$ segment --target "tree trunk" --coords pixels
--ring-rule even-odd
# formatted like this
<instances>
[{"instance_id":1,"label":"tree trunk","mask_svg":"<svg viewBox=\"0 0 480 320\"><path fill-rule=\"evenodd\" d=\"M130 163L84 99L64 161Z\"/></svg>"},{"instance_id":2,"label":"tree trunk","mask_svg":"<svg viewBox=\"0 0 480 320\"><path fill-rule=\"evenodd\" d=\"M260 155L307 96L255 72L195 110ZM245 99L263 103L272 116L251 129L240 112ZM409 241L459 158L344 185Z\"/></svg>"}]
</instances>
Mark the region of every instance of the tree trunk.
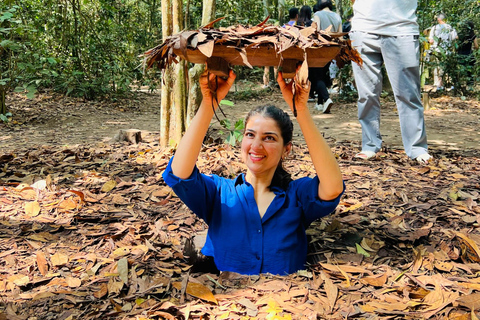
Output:
<instances>
[{"instance_id":1,"label":"tree trunk","mask_svg":"<svg viewBox=\"0 0 480 320\"><path fill-rule=\"evenodd\" d=\"M202 73L203 73L205 69L205 65L201 64L197 64L190 68L188 72L188 77L189 89L186 119L187 128L193 118L202 100L202 96L199 84L200 77Z\"/></svg>"},{"instance_id":2,"label":"tree trunk","mask_svg":"<svg viewBox=\"0 0 480 320\"><path fill-rule=\"evenodd\" d=\"M72 38L72 56L76 58L75 63L77 71L83 71L82 63L81 59L80 50L80 43L79 38L80 40L79 24L78 17L79 19L80 3L79 4L78 0L72 0L71 3L73 11L74 25L74 35Z\"/></svg>"},{"instance_id":3,"label":"tree trunk","mask_svg":"<svg viewBox=\"0 0 480 320\"><path fill-rule=\"evenodd\" d=\"M0 85L0 114L6 115L5 114L7 113L6 102L6 86L2 85Z\"/></svg>"},{"instance_id":4,"label":"tree trunk","mask_svg":"<svg viewBox=\"0 0 480 320\"><path fill-rule=\"evenodd\" d=\"M165 69L162 76L161 99L160 126L160 146L164 147L168 146L169 142L170 134L170 120L171 106L172 98L171 100L172 77L172 67L170 66ZM172 34L172 25L171 0L161 0L162 22L162 36L164 42L168 36Z\"/></svg>"},{"instance_id":5,"label":"tree trunk","mask_svg":"<svg viewBox=\"0 0 480 320\"><path fill-rule=\"evenodd\" d=\"M278 18L280 25L283 25L285 21L285 12L287 11L286 4L285 0L278 0Z\"/></svg>"},{"instance_id":6,"label":"tree trunk","mask_svg":"<svg viewBox=\"0 0 480 320\"><path fill-rule=\"evenodd\" d=\"M339 14L342 18L343 20L343 5L342 0L336 2L336 10L337 14Z\"/></svg>"},{"instance_id":7,"label":"tree trunk","mask_svg":"<svg viewBox=\"0 0 480 320\"><path fill-rule=\"evenodd\" d=\"M167 68L163 74L161 94L161 103L160 144L163 147L170 145L177 145L180 140L185 129L185 122L187 106L186 65L185 60ZM174 33L178 33L183 30L183 8L182 0L162 0L162 34L164 42L167 37Z\"/></svg>"},{"instance_id":8,"label":"tree trunk","mask_svg":"<svg viewBox=\"0 0 480 320\"><path fill-rule=\"evenodd\" d=\"M205 65L197 64L189 70L188 75L188 81L189 85L188 96L187 110L186 117L186 126L188 127L196 112L201 102L202 97L199 84L199 80L201 75L205 69ZM215 14L216 0L203 0L202 22L202 26L207 24L215 19Z\"/></svg>"},{"instance_id":9,"label":"tree trunk","mask_svg":"<svg viewBox=\"0 0 480 320\"><path fill-rule=\"evenodd\" d=\"M202 25L206 25L207 24L215 19L216 0L204 0L203 2L202 21Z\"/></svg>"},{"instance_id":10,"label":"tree trunk","mask_svg":"<svg viewBox=\"0 0 480 320\"><path fill-rule=\"evenodd\" d=\"M266 17L270 15L269 12L269 0L263 0L264 14L265 18Z\"/></svg>"},{"instance_id":11,"label":"tree trunk","mask_svg":"<svg viewBox=\"0 0 480 320\"><path fill-rule=\"evenodd\" d=\"M186 61L180 61L175 66L174 77L175 79L173 88L174 116L175 121L174 125L173 140L177 145L180 140L185 129L185 118L187 106L186 71ZM173 34L180 33L183 29L183 14L182 16L183 5L182 0L173 0Z\"/></svg>"}]
</instances>

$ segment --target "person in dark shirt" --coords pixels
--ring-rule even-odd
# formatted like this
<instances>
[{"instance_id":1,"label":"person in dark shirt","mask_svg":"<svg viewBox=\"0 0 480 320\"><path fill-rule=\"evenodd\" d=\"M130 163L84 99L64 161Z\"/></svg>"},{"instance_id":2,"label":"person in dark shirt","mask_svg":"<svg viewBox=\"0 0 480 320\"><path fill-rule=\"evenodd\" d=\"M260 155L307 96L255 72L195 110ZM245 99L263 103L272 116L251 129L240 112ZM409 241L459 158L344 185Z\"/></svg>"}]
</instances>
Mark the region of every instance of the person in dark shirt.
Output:
<instances>
[{"instance_id":1,"label":"person in dark shirt","mask_svg":"<svg viewBox=\"0 0 480 320\"><path fill-rule=\"evenodd\" d=\"M231 70L228 79L215 78L213 74L204 73L200 80L203 98L199 109L178 146L163 175L164 180L187 206L209 226L207 240L202 253L213 258L219 271L229 271L245 274L267 273L285 275L305 268L307 252L306 228L315 220L331 213L338 204L344 187L341 173L335 157L314 123L307 106L310 85L307 79L297 79L301 73L297 73L296 80L287 84L280 71L277 80L284 98L292 111L296 109L296 118L306 141L316 174L315 178L305 177L293 180L281 165L292 149L293 124L286 112L274 106L263 106L250 111L246 119L241 149L242 160L247 168L245 172L233 179L201 174L195 165L206 133L219 101L224 98L234 82L235 74ZM213 98L212 90L218 95ZM296 86L293 95L293 82Z\"/></svg>"},{"instance_id":2,"label":"person in dark shirt","mask_svg":"<svg viewBox=\"0 0 480 320\"><path fill-rule=\"evenodd\" d=\"M474 85L473 69L475 65L475 58L472 50L478 50L479 46L478 41L476 37L474 29L474 25L472 21L466 21L461 27L459 34L458 43L458 47L457 52L459 56L459 63L464 66L466 73L468 81L468 85Z\"/></svg>"},{"instance_id":3,"label":"person in dark shirt","mask_svg":"<svg viewBox=\"0 0 480 320\"><path fill-rule=\"evenodd\" d=\"M351 15L348 15L346 20L342 25L342 32L347 32L347 33L351 31L351 21L353 17L353 14L349 14ZM345 39L349 39L348 34L344 36Z\"/></svg>"}]
</instances>

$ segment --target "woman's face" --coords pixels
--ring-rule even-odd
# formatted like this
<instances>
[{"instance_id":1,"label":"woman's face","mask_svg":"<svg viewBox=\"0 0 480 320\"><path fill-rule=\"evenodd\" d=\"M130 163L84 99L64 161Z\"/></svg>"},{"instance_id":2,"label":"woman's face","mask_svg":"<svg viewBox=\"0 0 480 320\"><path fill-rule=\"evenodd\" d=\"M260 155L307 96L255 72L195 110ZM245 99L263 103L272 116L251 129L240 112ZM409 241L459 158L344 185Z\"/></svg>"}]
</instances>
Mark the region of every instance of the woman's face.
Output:
<instances>
[{"instance_id":1,"label":"woman's face","mask_svg":"<svg viewBox=\"0 0 480 320\"><path fill-rule=\"evenodd\" d=\"M275 120L259 115L255 115L250 117L246 125L242 143L242 159L251 173L258 175L267 175L271 173L272 177L282 156L286 155L290 149L290 144L284 147L284 142L279 128Z\"/></svg>"}]
</instances>

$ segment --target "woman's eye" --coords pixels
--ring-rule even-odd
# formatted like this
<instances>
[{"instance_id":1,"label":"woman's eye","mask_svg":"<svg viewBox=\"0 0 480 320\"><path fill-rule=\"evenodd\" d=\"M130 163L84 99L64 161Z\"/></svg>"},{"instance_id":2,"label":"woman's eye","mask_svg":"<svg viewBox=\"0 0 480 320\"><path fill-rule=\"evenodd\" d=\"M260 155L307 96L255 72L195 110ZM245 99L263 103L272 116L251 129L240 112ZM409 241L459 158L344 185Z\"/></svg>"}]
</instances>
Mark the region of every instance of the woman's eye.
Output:
<instances>
[{"instance_id":1,"label":"woman's eye","mask_svg":"<svg viewBox=\"0 0 480 320\"><path fill-rule=\"evenodd\" d=\"M267 136L266 135L265 140L269 141L273 141L276 139L272 136Z\"/></svg>"},{"instance_id":2,"label":"woman's eye","mask_svg":"<svg viewBox=\"0 0 480 320\"><path fill-rule=\"evenodd\" d=\"M247 137L253 137L253 134L250 132L246 132L245 135Z\"/></svg>"}]
</instances>

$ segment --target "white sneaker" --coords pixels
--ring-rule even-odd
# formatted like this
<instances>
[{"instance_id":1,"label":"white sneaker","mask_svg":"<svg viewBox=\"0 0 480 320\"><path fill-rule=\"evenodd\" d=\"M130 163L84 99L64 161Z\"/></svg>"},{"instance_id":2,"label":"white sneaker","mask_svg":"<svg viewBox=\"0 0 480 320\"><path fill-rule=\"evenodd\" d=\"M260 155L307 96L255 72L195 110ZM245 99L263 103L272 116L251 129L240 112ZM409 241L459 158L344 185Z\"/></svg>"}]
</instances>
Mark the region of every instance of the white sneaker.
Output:
<instances>
[{"instance_id":1,"label":"white sneaker","mask_svg":"<svg viewBox=\"0 0 480 320\"><path fill-rule=\"evenodd\" d=\"M315 110L320 111L324 110L323 109L323 104L315 104Z\"/></svg>"},{"instance_id":2,"label":"white sneaker","mask_svg":"<svg viewBox=\"0 0 480 320\"><path fill-rule=\"evenodd\" d=\"M423 165L428 164L429 160L432 159L432 156L427 153L424 153L415 158L415 159L418 163Z\"/></svg>"},{"instance_id":3,"label":"white sneaker","mask_svg":"<svg viewBox=\"0 0 480 320\"><path fill-rule=\"evenodd\" d=\"M330 98L324 103L323 107L323 111L321 112L325 113L329 113L333 103L333 102Z\"/></svg>"},{"instance_id":4,"label":"white sneaker","mask_svg":"<svg viewBox=\"0 0 480 320\"><path fill-rule=\"evenodd\" d=\"M315 98L308 98L308 102L314 102L315 100Z\"/></svg>"}]
</instances>

